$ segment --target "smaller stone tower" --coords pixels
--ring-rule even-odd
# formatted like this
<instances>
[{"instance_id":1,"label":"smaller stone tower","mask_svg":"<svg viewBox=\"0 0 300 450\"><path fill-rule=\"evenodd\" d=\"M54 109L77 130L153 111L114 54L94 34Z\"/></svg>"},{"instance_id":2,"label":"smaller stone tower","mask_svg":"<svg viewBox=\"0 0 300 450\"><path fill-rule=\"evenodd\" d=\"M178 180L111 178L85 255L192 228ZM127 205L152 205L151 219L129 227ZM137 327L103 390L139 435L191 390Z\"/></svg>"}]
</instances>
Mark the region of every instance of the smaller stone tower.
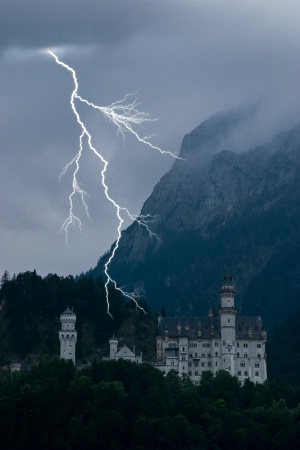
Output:
<instances>
[{"instance_id":1,"label":"smaller stone tower","mask_svg":"<svg viewBox=\"0 0 300 450\"><path fill-rule=\"evenodd\" d=\"M60 359L72 360L75 365L75 353L77 338L77 331L75 330L76 316L74 312L68 307L60 316L61 325L62 327L60 332L59 330L60 350Z\"/></svg>"},{"instance_id":2,"label":"smaller stone tower","mask_svg":"<svg viewBox=\"0 0 300 450\"><path fill-rule=\"evenodd\" d=\"M118 340L114 334L113 335L109 340L110 350L110 358L111 360L115 359L115 354L117 353L118 349Z\"/></svg>"}]
</instances>

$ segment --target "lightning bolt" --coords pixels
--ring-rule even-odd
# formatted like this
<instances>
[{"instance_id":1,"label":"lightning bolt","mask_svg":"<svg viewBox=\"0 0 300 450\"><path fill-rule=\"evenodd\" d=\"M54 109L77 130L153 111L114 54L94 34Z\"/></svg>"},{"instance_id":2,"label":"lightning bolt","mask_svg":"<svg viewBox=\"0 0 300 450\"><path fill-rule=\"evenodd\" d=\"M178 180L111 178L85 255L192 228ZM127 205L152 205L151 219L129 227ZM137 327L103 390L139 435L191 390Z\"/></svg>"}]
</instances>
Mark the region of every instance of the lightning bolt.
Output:
<instances>
[{"instance_id":1,"label":"lightning bolt","mask_svg":"<svg viewBox=\"0 0 300 450\"><path fill-rule=\"evenodd\" d=\"M102 163L103 167L101 171L101 181L106 199L112 204L115 209L118 221L117 232L117 237L110 256L108 260L105 264L105 271L106 278L105 289L106 295L107 313L112 317L110 312L109 293L108 287L110 283L126 297L134 301L136 307L146 313L146 312L138 303L132 294L130 294L121 289L109 275L108 268L115 255L118 248L121 236L121 229L124 221L121 214L122 212L128 215L128 217L146 229L150 236L158 239L157 235L150 230L149 223L156 219L149 215L132 215L127 208L119 205L110 195L108 187L106 183L106 174L108 166L108 162L98 150L92 145L92 137L80 116L75 104L76 100L102 113L117 129L117 133L121 134L124 140L126 132L132 134L141 143L163 154L167 154L177 159L183 159L173 153L163 150L159 147L152 144L147 136L141 137L135 129L136 126L141 125L145 123L155 121L148 114L138 110L138 105L135 99L128 103L126 103L133 94L128 94L121 100L116 101L105 107L97 105L81 97L78 93L79 86L75 70L71 67L59 59L55 53L49 49L48 52L54 59L56 63L71 73L73 78L74 86L70 99L71 108L81 129L79 141L79 150L73 159L67 163L59 177L61 178L71 166L75 166L73 173L72 190L69 196L69 215L61 227L68 239L68 227L75 224L82 230L82 222L74 213L73 199L76 194L79 195L84 206L87 216L90 218L88 207L86 200L87 194L81 187L78 181L77 175L80 169L80 161L83 150L83 140L87 139L88 147Z\"/></svg>"}]
</instances>

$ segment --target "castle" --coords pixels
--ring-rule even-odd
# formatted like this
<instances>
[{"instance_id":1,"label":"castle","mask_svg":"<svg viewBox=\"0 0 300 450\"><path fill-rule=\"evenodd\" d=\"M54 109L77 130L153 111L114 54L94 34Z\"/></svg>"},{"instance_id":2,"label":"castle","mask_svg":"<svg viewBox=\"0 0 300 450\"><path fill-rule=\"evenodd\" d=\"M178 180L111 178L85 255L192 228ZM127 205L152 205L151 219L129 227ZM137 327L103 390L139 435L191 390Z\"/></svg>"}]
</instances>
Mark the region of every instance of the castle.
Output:
<instances>
[{"instance_id":1,"label":"castle","mask_svg":"<svg viewBox=\"0 0 300 450\"><path fill-rule=\"evenodd\" d=\"M158 317L158 335L156 340L157 350L157 367L166 374L171 370L175 370L180 375L187 374L196 385L200 381L202 372L207 370L215 373L219 370L225 370L243 382L247 378L256 383L263 383L267 378L265 345L267 340L267 333L263 330L261 317L237 316L234 302L235 292L232 276L225 274L220 292L221 307L217 316L213 317L211 311L208 317L179 318L173 317Z\"/></svg>"},{"instance_id":2,"label":"castle","mask_svg":"<svg viewBox=\"0 0 300 450\"><path fill-rule=\"evenodd\" d=\"M221 305L218 316L213 316L212 312L206 317L196 317L184 318L158 316L158 334L156 340L157 362L155 366L165 374L174 369L180 375L188 375L195 384L199 383L203 371L210 371L214 373L220 370L226 370L232 375L237 377L242 382L247 378L256 383L263 383L267 378L265 345L267 340L267 333L263 329L261 317L238 316L235 307L235 290L232 275L225 274L223 280L220 295ZM62 329L59 333L60 345L60 357L64 359L70 359L75 363L75 351L77 336L75 329L76 315L71 309L67 308L60 316ZM134 347L132 352L126 345L118 349L118 339L113 335L109 341L110 349L110 356L104 359L116 360L121 359L138 363L142 363L142 354L136 356Z\"/></svg>"}]
</instances>

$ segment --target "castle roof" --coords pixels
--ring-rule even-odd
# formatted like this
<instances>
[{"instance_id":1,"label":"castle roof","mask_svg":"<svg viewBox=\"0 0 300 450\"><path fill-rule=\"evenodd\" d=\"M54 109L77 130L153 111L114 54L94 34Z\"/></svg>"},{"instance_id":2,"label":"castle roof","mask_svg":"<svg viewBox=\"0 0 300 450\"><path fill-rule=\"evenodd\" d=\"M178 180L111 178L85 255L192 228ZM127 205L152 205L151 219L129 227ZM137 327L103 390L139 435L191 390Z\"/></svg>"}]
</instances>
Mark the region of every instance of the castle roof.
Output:
<instances>
[{"instance_id":1,"label":"castle roof","mask_svg":"<svg viewBox=\"0 0 300 450\"><path fill-rule=\"evenodd\" d=\"M61 314L75 314L68 306L67 309Z\"/></svg>"},{"instance_id":2,"label":"castle roof","mask_svg":"<svg viewBox=\"0 0 300 450\"><path fill-rule=\"evenodd\" d=\"M125 344L115 355L115 357L125 358L134 357L135 357L135 355Z\"/></svg>"},{"instance_id":3,"label":"castle roof","mask_svg":"<svg viewBox=\"0 0 300 450\"><path fill-rule=\"evenodd\" d=\"M173 337L185 336L191 339L195 339L199 338L204 339L221 338L220 317L221 316L211 317L204 316L206 317L162 317L159 323L159 335ZM250 316L236 316L236 339L249 339L250 335L252 339L261 339L262 321L260 317Z\"/></svg>"}]
</instances>

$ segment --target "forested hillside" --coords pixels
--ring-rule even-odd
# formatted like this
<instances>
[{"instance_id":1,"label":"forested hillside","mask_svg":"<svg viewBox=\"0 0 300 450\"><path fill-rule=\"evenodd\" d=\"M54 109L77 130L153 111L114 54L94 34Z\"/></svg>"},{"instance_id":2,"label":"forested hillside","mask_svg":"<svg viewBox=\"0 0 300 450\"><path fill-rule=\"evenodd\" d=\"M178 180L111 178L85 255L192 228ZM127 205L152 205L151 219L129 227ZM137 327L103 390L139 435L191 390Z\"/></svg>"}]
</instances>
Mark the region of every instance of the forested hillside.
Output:
<instances>
[{"instance_id":1,"label":"forested hillside","mask_svg":"<svg viewBox=\"0 0 300 450\"><path fill-rule=\"evenodd\" d=\"M300 385L292 387L277 381L256 385L247 380L242 387L236 378L221 370L214 378L210 372L205 372L198 387L185 378L181 379L172 371L165 378L162 373L149 365L140 365L123 361L94 362L92 366L77 372L71 362L55 360L50 363L43 363L33 368L30 373L0 374L0 424L1 448L16 450L26 449L43 450L121 449L140 450L174 449L189 450L253 449L262 450L285 449L298 450L300 439Z\"/></svg>"},{"instance_id":2,"label":"forested hillside","mask_svg":"<svg viewBox=\"0 0 300 450\"><path fill-rule=\"evenodd\" d=\"M101 277L95 280L87 277L82 277L76 281L72 276L62 277L52 274L43 278L34 271L17 274L10 279L7 273L3 274L0 292L0 365L9 362L13 359L23 359L33 354L33 358L50 357L59 354L59 345L58 332L61 326L59 318L61 313L69 306L73 308L77 316L76 328L78 332L78 340L76 348L77 360L97 355L101 357L108 352L108 340L114 332L118 335L121 343L136 344L137 350L142 351L147 356L154 352L155 321L145 302L140 300L144 308L148 310L148 314L141 313L131 301L125 301L120 292L110 286L110 310L113 320L107 313L104 285Z\"/></svg>"}]
</instances>

